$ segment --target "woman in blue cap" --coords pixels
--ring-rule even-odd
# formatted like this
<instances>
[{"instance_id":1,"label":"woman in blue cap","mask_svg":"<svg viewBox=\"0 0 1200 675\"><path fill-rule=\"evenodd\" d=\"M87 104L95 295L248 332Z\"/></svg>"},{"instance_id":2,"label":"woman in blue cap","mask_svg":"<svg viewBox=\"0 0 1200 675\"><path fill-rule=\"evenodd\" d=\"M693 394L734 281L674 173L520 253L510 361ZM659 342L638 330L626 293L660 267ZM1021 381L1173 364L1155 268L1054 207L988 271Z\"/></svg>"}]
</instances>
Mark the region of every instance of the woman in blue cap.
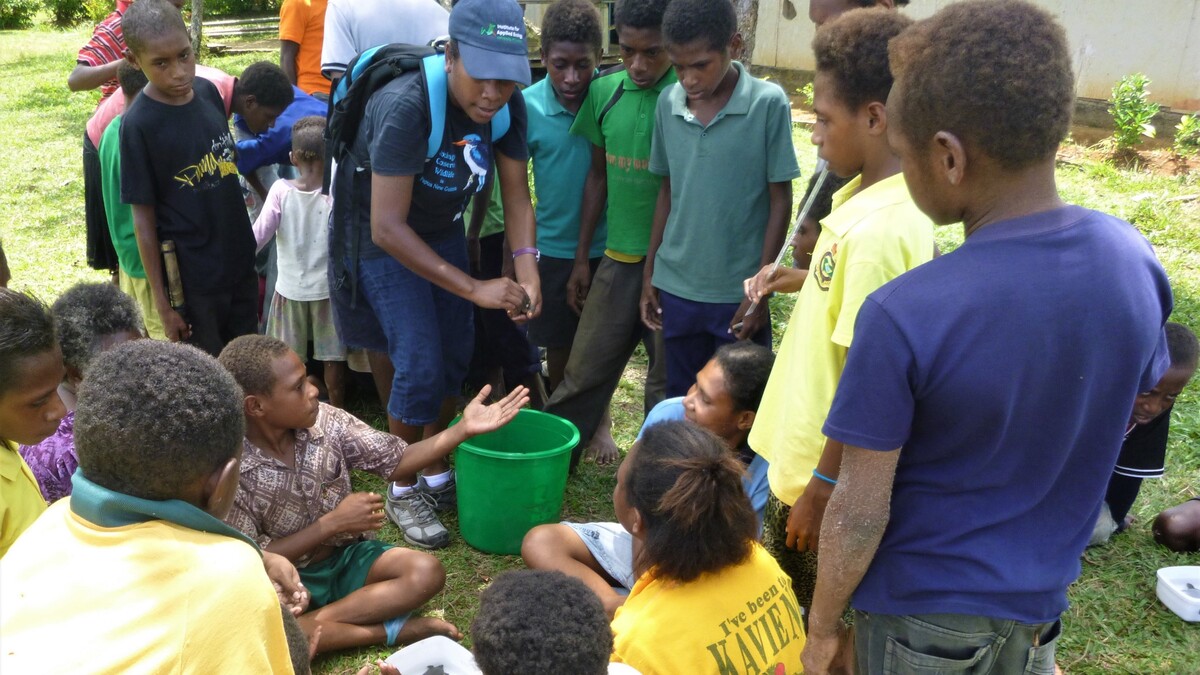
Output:
<instances>
[{"instance_id":1,"label":"woman in blue cap","mask_svg":"<svg viewBox=\"0 0 1200 675\"><path fill-rule=\"evenodd\" d=\"M422 69L403 73L372 94L350 153L370 160L359 166L346 161L336 169L331 239L342 245L331 246L333 307L339 335L347 345L377 352L371 366L377 377L394 367L387 409L390 431L411 443L443 430L451 419L473 350L472 302L480 307L506 309L515 320L527 320L541 311L534 218L527 182L526 107L516 84L529 85L530 76L523 11L514 0L460 0L451 11L444 65L425 62L425 69L444 67L444 93ZM410 544L435 549L449 544L449 535L433 510L453 507L456 497L454 476L445 461L390 487L385 509ZM475 280L469 275L463 211L473 194L483 189L493 165L500 181L508 243L513 254L516 279Z\"/></svg>"}]
</instances>

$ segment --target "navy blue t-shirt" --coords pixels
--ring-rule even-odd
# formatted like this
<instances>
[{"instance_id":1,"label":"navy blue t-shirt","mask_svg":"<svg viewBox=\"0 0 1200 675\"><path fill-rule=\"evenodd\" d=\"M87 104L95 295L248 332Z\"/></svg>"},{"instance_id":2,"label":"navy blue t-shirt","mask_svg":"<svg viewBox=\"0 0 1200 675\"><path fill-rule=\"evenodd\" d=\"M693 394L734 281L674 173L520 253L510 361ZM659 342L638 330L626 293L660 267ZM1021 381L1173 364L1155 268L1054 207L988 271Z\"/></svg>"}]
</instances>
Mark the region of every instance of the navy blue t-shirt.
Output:
<instances>
[{"instance_id":1,"label":"navy blue t-shirt","mask_svg":"<svg viewBox=\"0 0 1200 675\"><path fill-rule=\"evenodd\" d=\"M352 219L347 210L357 207L358 222L353 226L359 238L359 255L365 259L388 255L371 241L370 228L371 172L387 176L415 176L407 224L426 241L435 241L465 230L462 213L471 197L482 188L492 164L491 123L476 124L462 110L447 102L445 127L439 152L432 160L425 160L431 127L424 78L419 70L400 75L374 93L368 102L353 150L356 156L369 157L369 171L346 162L339 165L334 200L334 223L349 223ZM504 136L495 142L495 150L512 159L528 160L525 105L520 91L515 89L509 101L510 125Z\"/></svg>"},{"instance_id":2,"label":"navy blue t-shirt","mask_svg":"<svg viewBox=\"0 0 1200 675\"><path fill-rule=\"evenodd\" d=\"M1053 621L1067 608L1066 588L1080 574L1079 558L1090 536L1137 392L1151 389L1169 365L1163 328L1173 306L1168 279L1147 241L1128 222L1072 206L986 226L969 237L962 247L898 277L870 295L858 313L854 342L823 432L848 445L886 452L901 447L891 504L891 517L877 553L853 598L854 608L886 614L958 613L1034 623Z\"/></svg>"}]
</instances>

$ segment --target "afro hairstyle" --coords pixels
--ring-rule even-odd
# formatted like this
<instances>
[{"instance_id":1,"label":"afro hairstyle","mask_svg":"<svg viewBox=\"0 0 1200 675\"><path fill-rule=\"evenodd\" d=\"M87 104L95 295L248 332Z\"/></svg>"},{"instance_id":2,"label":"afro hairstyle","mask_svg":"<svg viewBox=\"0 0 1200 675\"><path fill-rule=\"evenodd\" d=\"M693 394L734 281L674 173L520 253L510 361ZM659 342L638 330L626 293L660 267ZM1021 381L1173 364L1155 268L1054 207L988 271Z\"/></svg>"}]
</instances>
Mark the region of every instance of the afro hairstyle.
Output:
<instances>
[{"instance_id":1,"label":"afro hairstyle","mask_svg":"<svg viewBox=\"0 0 1200 675\"><path fill-rule=\"evenodd\" d=\"M265 61L259 61L248 66L239 77L235 86L235 95L240 96L252 95L259 105L282 111L293 102L295 93L290 81L278 65Z\"/></svg>"},{"instance_id":2,"label":"afro hairstyle","mask_svg":"<svg viewBox=\"0 0 1200 675\"><path fill-rule=\"evenodd\" d=\"M131 98L137 95L148 83L146 76L141 70L127 61L123 61L118 68L117 78L124 95Z\"/></svg>"},{"instance_id":3,"label":"afro hairstyle","mask_svg":"<svg viewBox=\"0 0 1200 675\"><path fill-rule=\"evenodd\" d=\"M95 357L79 390L74 432L80 471L90 480L107 489L135 497L158 501L182 498L195 483L210 476L240 452L245 427L242 392L232 377L209 355L190 345L152 340L130 341Z\"/></svg>"},{"instance_id":4,"label":"afro hairstyle","mask_svg":"<svg viewBox=\"0 0 1200 675\"><path fill-rule=\"evenodd\" d=\"M1196 369L1200 346L1194 333L1184 325L1173 322L1168 322L1165 327L1170 362L1172 367Z\"/></svg>"},{"instance_id":5,"label":"afro hairstyle","mask_svg":"<svg viewBox=\"0 0 1200 675\"><path fill-rule=\"evenodd\" d=\"M473 652L478 666L484 675L603 675L607 670L613 644L613 638L608 618L598 597L579 580L556 571L536 570L521 570L502 573L481 593L479 610L472 623Z\"/></svg>"},{"instance_id":6,"label":"afro hairstyle","mask_svg":"<svg viewBox=\"0 0 1200 675\"><path fill-rule=\"evenodd\" d=\"M273 366L275 360L292 352L290 347L282 341L265 335L251 334L235 338L224 348L218 357L220 364L230 373L246 395L269 395L276 382Z\"/></svg>"},{"instance_id":7,"label":"afro hairstyle","mask_svg":"<svg viewBox=\"0 0 1200 675\"><path fill-rule=\"evenodd\" d=\"M644 29L661 30L664 13L670 0L617 0L614 12L614 26L619 27L626 27L638 29Z\"/></svg>"},{"instance_id":8,"label":"afro hairstyle","mask_svg":"<svg viewBox=\"0 0 1200 675\"><path fill-rule=\"evenodd\" d=\"M729 393L736 410L756 412L761 401L775 358L774 354L769 348L744 340L722 345L712 358L722 370L725 388Z\"/></svg>"},{"instance_id":9,"label":"afro hairstyle","mask_svg":"<svg viewBox=\"0 0 1200 675\"><path fill-rule=\"evenodd\" d=\"M898 90L899 129L917 148L925 148L939 130L953 133L969 148L974 148L1012 172L1052 159L1062 139L1067 135L1075 102L1075 87L1069 47L1063 28L1050 13L1022 0L966 0L947 5L929 19L918 22L890 43L891 68L901 86Z\"/></svg>"},{"instance_id":10,"label":"afro hairstyle","mask_svg":"<svg viewBox=\"0 0 1200 675\"><path fill-rule=\"evenodd\" d=\"M144 333L143 318L134 300L112 283L80 283L70 288L55 301L51 308L57 327L59 343L63 356L64 366L85 376L91 361L100 351L100 342L104 337L126 332L140 335Z\"/></svg>"},{"instance_id":11,"label":"afro hairstyle","mask_svg":"<svg viewBox=\"0 0 1200 675\"><path fill-rule=\"evenodd\" d=\"M730 0L672 0L663 15L662 30L666 44L682 45L700 42L709 50L724 53L728 50L731 41L737 31L737 15Z\"/></svg>"},{"instance_id":12,"label":"afro hairstyle","mask_svg":"<svg viewBox=\"0 0 1200 675\"><path fill-rule=\"evenodd\" d=\"M325 155L325 146L324 135L326 127L326 119L319 115L310 115L297 120L292 127L292 150L301 161L312 161L323 160Z\"/></svg>"},{"instance_id":13,"label":"afro hairstyle","mask_svg":"<svg viewBox=\"0 0 1200 675\"><path fill-rule=\"evenodd\" d=\"M40 355L55 348L57 343L55 322L49 308L36 297L0 287L0 397L22 382L21 363L24 358Z\"/></svg>"},{"instance_id":14,"label":"afro hairstyle","mask_svg":"<svg viewBox=\"0 0 1200 675\"><path fill-rule=\"evenodd\" d=\"M813 43L817 72L829 75L835 83L837 97L849 110L856 110L866 104L874 102L886 103L893 81L888 61L888 41L912 24L912 20L896 12L883 8L851 10L830 21L817 30Z\"/></svg>"},{"instance_id":15,"label":"afro hairstyle","mask_svg":"<svg viewBox=\"0 0 1200 675\"><path fill-rule=\"evenodd\" d=\"M127 48L136 56L142 54L150 41L175 32L188 36L187 27L178 8L165 0L140 0L131 4L121 18L121 28Z\"/></svg>"},{"instance_id":16,"label":"afro hairstyle","mask_svg":"<svg viewBox=\"0 0 1200 675\"><path fill-rule=\"evenodd\" d=\"M543 20L541 30L542 49L547 53L556 42L584 44L598 53L602 46L602 37L600 16L594 5L587 0L557 0L546 10Z\"/></svg>"}]
</instances>

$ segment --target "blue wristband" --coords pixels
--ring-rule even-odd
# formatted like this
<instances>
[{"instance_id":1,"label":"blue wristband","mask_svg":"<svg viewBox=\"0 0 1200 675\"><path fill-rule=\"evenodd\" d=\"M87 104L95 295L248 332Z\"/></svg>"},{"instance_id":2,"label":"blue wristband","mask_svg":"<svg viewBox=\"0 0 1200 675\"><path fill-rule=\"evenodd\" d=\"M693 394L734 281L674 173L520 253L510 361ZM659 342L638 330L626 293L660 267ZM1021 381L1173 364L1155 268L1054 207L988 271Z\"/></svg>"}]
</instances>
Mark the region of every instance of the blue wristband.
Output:
<instances>
[{"instance_id":1,"label":"blue wristband","mask_svg":"<svg viewBox=\"0 0 1200 675\"><path fill-rule=\"evenodd\" d=\"M837 479L831 478L822 474L818 470L814 469L812 472L813 476L823 481L832 485L837 485L838 482Z\"/></svg>"}]
</instances>

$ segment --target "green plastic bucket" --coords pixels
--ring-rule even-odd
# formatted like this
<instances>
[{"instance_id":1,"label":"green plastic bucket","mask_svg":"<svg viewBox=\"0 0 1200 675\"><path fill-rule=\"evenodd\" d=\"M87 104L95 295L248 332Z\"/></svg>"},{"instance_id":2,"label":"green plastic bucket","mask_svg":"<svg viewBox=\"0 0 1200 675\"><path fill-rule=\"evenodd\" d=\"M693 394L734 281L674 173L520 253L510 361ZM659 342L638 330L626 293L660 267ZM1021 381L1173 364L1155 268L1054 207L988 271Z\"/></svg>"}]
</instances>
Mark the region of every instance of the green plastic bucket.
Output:
<instances>
[{"instance_id":1,"label":"green plastic bucket","mask_svg":"<svg viewBox=\"0 0 1200 675\"><path fill-rule=\"evenodd\" d=\"M501 429L475 437L457 447L455 457L460 532L467 543L484 552L500 554L519 554L524 535L534 526L559 521L572 450L579 443L580 433L571 422L550 414L523 408L511 422Z\"/></svg>"}]
</instances>

